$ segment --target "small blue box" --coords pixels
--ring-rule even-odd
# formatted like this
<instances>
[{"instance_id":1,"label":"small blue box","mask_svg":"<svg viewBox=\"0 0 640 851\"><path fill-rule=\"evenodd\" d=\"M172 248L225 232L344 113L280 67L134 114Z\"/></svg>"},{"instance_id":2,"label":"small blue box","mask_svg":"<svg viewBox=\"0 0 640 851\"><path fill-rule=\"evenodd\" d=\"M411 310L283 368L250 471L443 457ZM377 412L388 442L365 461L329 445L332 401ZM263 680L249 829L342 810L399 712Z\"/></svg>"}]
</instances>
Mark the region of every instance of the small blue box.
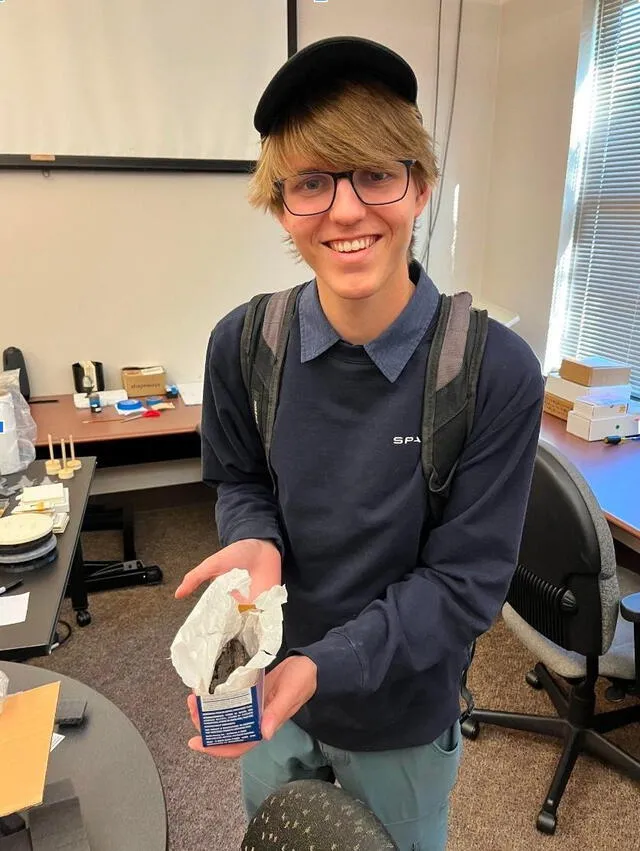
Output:
<instances>
[{"instance_id":1,"label":"small blue box","mask_svg":"<svg viewBox=\"0 0 640 851\"><path fill-rule=\"evenodd\" d=\"M261 671L258 683L252 687L220 696L213 695L197 696L197 704L200 722L202 742L205 747L219 745L262 741L261 729L260 731L263 703L264 671Z\"/></svg>"}]
</instances>

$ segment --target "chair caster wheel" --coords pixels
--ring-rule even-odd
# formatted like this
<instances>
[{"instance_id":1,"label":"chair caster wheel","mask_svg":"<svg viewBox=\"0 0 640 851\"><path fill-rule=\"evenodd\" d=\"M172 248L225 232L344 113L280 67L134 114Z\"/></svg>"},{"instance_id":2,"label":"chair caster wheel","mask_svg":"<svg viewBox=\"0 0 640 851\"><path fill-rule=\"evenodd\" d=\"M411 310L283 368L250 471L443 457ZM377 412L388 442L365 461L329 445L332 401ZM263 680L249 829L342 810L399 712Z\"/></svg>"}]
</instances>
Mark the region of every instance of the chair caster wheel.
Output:
<instances>
[{"instance_id":1,"label":"chair caster wheel","mask_svg":"<svg viewBox=\"0 0 640 851\"><path fill-rule=\"evenodd\" d=\"M161 568L157 566L151 566L147 568L147 584L159 584L163 581L163 576Z\"/></svg>"},{"instance_id":2,"label":"chair caster wheel","mask_svg":"<svg viewBox=\"0 0 640 851\"><path fill-rule=\"evenodd\" d=\"M85 609L76 611L76 621L78 626L83 627L88 626L91 622L91 616L89 612Z\"/></svg>"},{"instance_id":3,"label":"chair caster wheel","mask_svg":"<svg viewBox=\"0 0 640 851\"><path fill-rule=\"evenodd\" d=\"M479 733L479 724L474 718L466 718L461 725L461 732L464 737L470 740L477 740Z\"/></svg>"},{"instance_id":4,"label":"chair caster wheel","mask_svg":"<svg viewBox=\"0 0 640 851\"><path fill-rule=\"evenodd\" d=\"M537 829L541 832L548 835L553 835L555 832L557 824L557 819L556 815L543 809L539 813L536 822Z\"/></svg>"},{"instance_id":5,"label":"chair caster wheel","mask_svg":"<svg viewBox=\"0 0 640 851\"><path fill-rule=\"evenodd\" d=\"M532 688L536 690L542 690L542 685L538 676L534 670L531 670L526 673L525 679L528 685Z\"/></svg>"},{"instance_id":6,"label":"chair caster wheel","mask_svg":"<svg viewBox=\"0 0 640 851\"><path fill-rule=\"evenodd\" d=\"M626 695L625 691L621 688L614 685L610 685L605 691L605 697L609 702L616 703L623 701L625 699Z\"/></svg>"}]
</instances>

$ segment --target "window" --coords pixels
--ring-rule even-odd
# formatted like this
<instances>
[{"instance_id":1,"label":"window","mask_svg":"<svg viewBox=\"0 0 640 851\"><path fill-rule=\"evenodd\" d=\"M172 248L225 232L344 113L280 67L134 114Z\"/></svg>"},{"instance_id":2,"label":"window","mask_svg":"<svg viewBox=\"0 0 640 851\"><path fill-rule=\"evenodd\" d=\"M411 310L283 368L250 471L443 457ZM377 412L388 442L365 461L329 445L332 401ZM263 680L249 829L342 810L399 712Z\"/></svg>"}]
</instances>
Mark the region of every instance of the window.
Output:
<instances>
[{"instance_id":1,"label":"window","mask_svg":"<svg viewBox=\"0 0 640 851\"><path fill-rule=\"evenodd\" d=\"M564 210L545 369L555 369L563 356L603 355L632 364L633 395L640 396L640 0L590 0L592 15L583 35L574 108Z\"/></svg>"}]
</instances>

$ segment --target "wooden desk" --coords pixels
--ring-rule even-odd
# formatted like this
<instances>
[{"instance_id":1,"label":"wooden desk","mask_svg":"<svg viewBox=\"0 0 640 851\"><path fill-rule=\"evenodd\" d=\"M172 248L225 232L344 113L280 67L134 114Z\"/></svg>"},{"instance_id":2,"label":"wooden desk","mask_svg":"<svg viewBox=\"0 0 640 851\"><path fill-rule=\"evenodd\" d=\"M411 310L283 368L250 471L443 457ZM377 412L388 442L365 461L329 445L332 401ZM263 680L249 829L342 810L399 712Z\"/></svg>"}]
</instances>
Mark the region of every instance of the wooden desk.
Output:
<instances>
[{"instance_id":1,"label":"wooden desk","mask_svg":"<svg viewBox=\"0 0 640 851\"><path fill-rule=\"evenodd\" d=\"M51 434L54 439L66 438L72 433L75 443L95 442L194 433L199 425L201 416L201 405L186 406L180 397L171 400L175 406L174 410L162 411L160 417L128 421L128 417L117 414L111 405L98 414L92 414L89 409L78 409L73 405L73 395L64 395L56 397L39 397L32 400L31 413L36 423L38 430L36 446L48 446L47 434Z\"/></svg>"},{"instance_id":2,"label":"wooden desk","mask_svg":"<svg viewBox=\"0 0 640 851\"><path fill-rule=\"evenodd\" d=\"M617 445L608 445L601 441L589 442L567 433L565 421L544 413L540 436L563 452L582 474L592 489L605 515L614 528L614 534L617 528L640 543L640 441L631 441ZM625 543L625 534L619 538Z\"/></svg>"},{"instance_id":3,"label":"wooden desk","mask_svg":"<svg viewBox=\"0 0 640 851\"><path fill-rule=\"evenodd\" d=\"M201 405L186 406L180 398L173 400L176 409L163 411L158 418L131 420L116 413L111 405L98 414L92 414L89 409L76 409L73 403L73 396L69 394L55 397L38 397L31 400L31 412L38 430L36 445L38 458L48 458L48 433L59 443L55 455L60 456L59 440L73 435L74 443L82 447L83 454L96 455L98 467L91 491L92 495L132 491L201 481L199 424L201 417Z\"/></svg>"}]
</instances>

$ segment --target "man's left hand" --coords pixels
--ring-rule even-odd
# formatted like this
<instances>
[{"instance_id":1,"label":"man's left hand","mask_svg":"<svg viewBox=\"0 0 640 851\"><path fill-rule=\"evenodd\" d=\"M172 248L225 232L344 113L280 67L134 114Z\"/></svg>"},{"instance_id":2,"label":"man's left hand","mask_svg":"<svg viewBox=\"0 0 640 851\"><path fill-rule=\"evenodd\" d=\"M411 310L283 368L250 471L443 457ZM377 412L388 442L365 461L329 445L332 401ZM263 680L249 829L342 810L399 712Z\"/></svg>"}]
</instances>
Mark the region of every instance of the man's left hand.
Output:
<instances>
[{"instance_id":1,"label":"man's left hand","mask_svg":"<svg viewBox=\"0 0 640 851\"><path fill-rule=\"evenodd\" d=\"M270 740L282 725L297 713L300 708L314 695L317 689L317 665L306 656L294 656L287 658L265 677L265 702L261 728L263 739ZM219 758L238 758L256 746L260 742L204 747L200 735L191 739L188 744L191 749ZM200 729L195 694L188 697L188 705L192 721L198 730Z\"/></svg>"}]
</instances>

